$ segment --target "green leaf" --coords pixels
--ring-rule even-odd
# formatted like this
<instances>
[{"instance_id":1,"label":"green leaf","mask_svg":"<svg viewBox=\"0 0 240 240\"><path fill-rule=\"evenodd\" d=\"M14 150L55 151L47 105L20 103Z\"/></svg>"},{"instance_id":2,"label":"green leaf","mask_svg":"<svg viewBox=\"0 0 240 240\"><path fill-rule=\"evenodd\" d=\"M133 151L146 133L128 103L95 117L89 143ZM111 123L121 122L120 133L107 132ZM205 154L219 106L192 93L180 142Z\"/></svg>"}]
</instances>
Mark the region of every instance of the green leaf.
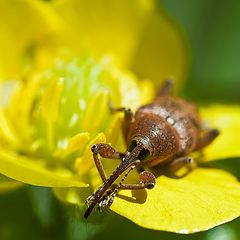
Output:
<instances>
[{"instance_id":1,"label":"green leaf","mask_svg":"<svg viewBox=\"0 0 240 240\"><path fill-rule=\"evenodd\" d=\"M29 186L29 192L31 199L33 207L33 210L38 219L40 223L44 228L49 229L54 225L54 221L56 221L54 213L55 213L54 204L53 194L49 188L43 187Z\"/></svg>"},{"instance_id":2,"label":"green leaf","mask_svg":"<svg viewBox=\"0 0 240 240\"><path fill-rule=\"evenodd\" d=\"M80 219L76 217L69 216L67 220L67 236L68 240L77 240L81 239L82 240L95 239L95 236L100 232L104 230L107 221L105 218L105 221L101 223L94 223L87 221L84 219ZM74 212L78 211L76 207ZM82 210L81 213L82 215Z\"/></svg>"},{"instance_id":3,"label":"green leaf","mask_svg":"<svg viewBox=\"0 0 240 240\"><path fill-rule=\"evenodd\" d=\"M6 176L0 174L0 194L10 192L19 188L23 186L25 185L22 182L16 181L7 177L4 177Z\"/></svg>"},{"instance_id":4,"label":"green leaf","mask_svg":"<svg viewBox=\"0 0 240 240\"><path fill-rule=\"evenodd\" d=\"M229 158L227 159L223 159L207 162L200 165L204 166L218 168L223 169L233 174L234 175L240 180L240 158Z\"/></svg>"},{"instance_id":5,"label":"green leaf","mask_svg":"<svg viewBox=\"0 0 240 240\"><path fill-rule=\"evenodd\" d=\"M207 100L212 99L221 101L226 100L232 100L239 101L239 86L240 70L239 66L240 56L240 44L239 18L240 12L240 2L237 0L222 1L214 0L211 1L207 0L196 1L188 0L177 1L179 0L159 0L163 6L165 6L169 13L181 24L182 28L186 31L190 41L192 53L192 69L190 79L188 82L188 90L187 94L193 99L198 99Z\"/></svg>"},{"instance_id":6,"label":"green leaf","mask_svg":"<svg viewBox=\"0 0 240 240\"><path fill-rule=\"evenodd\" d=\"M0 210L1 214L0 223L0 239L5 240L11 240L15 239L20 240L33 240L31 239L40 240L66 240L65 231L65 223L62 216L60 211L55 213L54 219L55 221L51 228L46 228L39 224L39 222L35 215L34 210L36 206L31 202L27 188L22 188L17 191L12 192L7 194L0 195ZM54 206L56 209L57 203L58 202L54 201Z\"/></svg>"}]
</instances>

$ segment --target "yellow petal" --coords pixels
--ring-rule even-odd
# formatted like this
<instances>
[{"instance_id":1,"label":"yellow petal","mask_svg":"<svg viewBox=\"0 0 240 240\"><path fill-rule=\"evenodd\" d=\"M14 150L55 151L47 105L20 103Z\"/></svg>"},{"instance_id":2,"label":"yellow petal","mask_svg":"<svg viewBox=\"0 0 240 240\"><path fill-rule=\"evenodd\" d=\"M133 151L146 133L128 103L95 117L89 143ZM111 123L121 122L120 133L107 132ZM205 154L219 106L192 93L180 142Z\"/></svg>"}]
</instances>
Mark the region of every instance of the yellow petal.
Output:
<instances>
[{"instance_id":1,"label":"yellow petal","mask_svg":"<svg viewBox=\"0 0 240 240\"><path fill-rule=\"evenodd\" d=\"M210 127L218 128L221 132L219 136L214 140L214 142L204 149L204 154L207 161L235 157L240 157L240 116L240 107L238 106L215 105L201 109L201 113L202 117Z\"/></svg>"},{"instance_id":2,"label":"yellow petal","mask_svg":"<svg viewBox=\"0 0 240 240\"><path fill-rule=\"evenodd\" d=\"M132 197L131 191L127 190L121 191L120 194L125 196L125 199L120 197L116 198L111 208L114 211L143 227L157 230L161 230L180 233L192 233L208 229L221 224L225 222L230 221L240 215L240 184L233 176L222 170L212 169L205 169L197 168L185 177L180 179L173 179L162 176L158 177L156 186L151 190L147 190L147 194L144 199L144 192L138 195L137 199ZM132 201L125 200L128 196Z\"/></svg>"},{"instance_id":3,"label":"yellow petal","mask_svg":"<svg viewBox=\"0 0 240 240\"><path fill-rule=\"evenodd\" d=\"M72 48L75 54L88 51L91 55L100 56L107 53L114 56L120 64L125 64L129 62L135 50L142 29L145 24L146 19L153 9L153 0L131 0L133 1L124 0L120 1L116 0L88 1L89 0L60 0L58 1L53 1L53 5L65 23L66 28L58 38L58 41L61 41Z\"/></svg>"},{"instance_id":4,"label":"yellow petal","mask_svg":"<svg viewBox=\"0 0 240 240\"><path fill-rule=\"evenodd\" d=\"M189 62L188 51L185 40L180 30L169 18L164 12L159 10L159 8L153 0L131 0L133 1L124 0L120 1L116 0L91 1L85 0L61 0L53 2L53 5L65 23L66 30L58 37L58 41L65 44L73 50L75 54L85 52L98 57L106 53L112 56L116 60L118 64L130 67L132 69L143 78L147 77L159 83L168 77L173 77L177 82L182 81L185 77Z\"/></svg>"},{"instance_id":5,"label":"yellow petal","mask_svg":"<svg viewBox=\"0 0 240 240\"><path fill-rule=\"evenodd\" d=\"M4 176L0 174L0 194L9 192L14 190L20 187L24 186L25 185L21 182L13 180Z\"/></svg>"},{"instance_id":6,"label":"yellow petal","mask_svg":"<svg viewBox=\"0 0 240 240\"><path fill-rule=\"evenodd\" d=\"M141 105L147 104L151 102L155 96L155 92L154 87L152 81L148 80L144 80L140 82L139 83L140 91L141 101Z\"/></svg>"},{"instance_id":7,"label":"yellow petal","mask_svg":"<svg viewBox=\"0 0 240 240\"><path fill-rule=\"evenodd\" d=\"M150 16L147 23L146 23L144 32L140 40L138 47L135 51L136 53L133 60L132 65L133 70L141 77L146 78L153 80L158 87L166 78L172 78L175 82L175 88L173 89L178 89L182 82L185 78L188 70L190 61L189 56L187 43L183 36L183 35L179 28L167 15L163 10L158 9L153 12Z\"/></svg>"},{"instance_id":8,"label":"yellow petal","mask_svg":"<svg viewBox=\"0 0 240 240\"><path fill-rule=\"evenodd\" d=\"M0 151L0 173L11 178L28 184L40 186L53 187L84 187L88 186L88 185L80 181L72 175L62 174L58 173L53 170L48 169L44 167L35 161L23 156L20 156L2 149Z\"/></svg>"},{"instance_id":9,"label":"yellow petal","mask_svg":"<svg viewBox=\"0 0 240 240\"><path fill-rule=\"evenodd\" d=\"M22 1L14 0L2 0L0 3L0 33L1 31L0 40L0 79L5 77L10 78L15 76L22 72L25 66L27 58L31 58L34 51L34 47L39 44L46 45L46 40L56 32L59 30L59 18L49 4L43 1L21 0Z\"/></svg>"}]
</instances>

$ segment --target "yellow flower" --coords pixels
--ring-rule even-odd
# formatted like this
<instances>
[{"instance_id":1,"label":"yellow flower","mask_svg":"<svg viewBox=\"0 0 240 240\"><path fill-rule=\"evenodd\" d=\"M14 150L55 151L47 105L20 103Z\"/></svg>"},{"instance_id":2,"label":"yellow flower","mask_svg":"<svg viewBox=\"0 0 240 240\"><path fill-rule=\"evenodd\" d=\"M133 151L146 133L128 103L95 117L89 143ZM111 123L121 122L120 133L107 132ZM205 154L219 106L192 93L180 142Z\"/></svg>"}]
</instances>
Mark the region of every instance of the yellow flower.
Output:
<instances>
[{"instance_id":1,"label":"yellow flower","mask_svg":"<svg viewBox=\"0 0 240 240\"><path fill-rule=\"evenodd\" d=\"M10 178L0 178L0 192L21 186L21 182L34 185L53 187L54 194L62 201L79 205L84 209L85 198L102 182L96 171L90 149L94 143L108 142L124 151L120 130L121 114L110 115L107 105L110 99L116 106L127 106L134 110L139 106L150 101L153 96L153 84L148 80L138 81L138 79L148 78L156 82L172 75L179 87L186 73L188 64L185 43L173 24L163 12L156 9L154 1L100 1L72 0L61 0L50 2L23 0L8 0L0 2L0 28L2 32L0 40L0 77L2 81L0 85L0 173ZM146 196L141 196L142 202L129 191L121 191L122 198L117 198L110 209L145 228L183 233L195 232L208 229L239 216L240 185L235 177L223 170L198 167L184 178L174 179L163 176L158 177L156 187L148 191ZM205 161L240 156L240 151L237 145L239 132L240 108L236 106L213 105L202 109L202 115L215 127L219 128L223 134L205 152ZM110 174L113 169L114 162L105 160L104 163ZM18 33L17 29L25 29ZM21 17L25 22L18 21Z\"/></svg>"},{"instance_id":2,"label":"yellow flower","mask_svg":"<svg viewBox=\"0 0 240 240\"><path fill-rule=\"evenodd\" d=\"M75 56L85 54L99 58L103 55L111 55L118 65L134 71L141 78L149 78L152 80L162 82L166 76L175 78L178 87L181 81L184 79L188 69L189 57L186 53L186 43L179 35L179 31L162 10L160 15L159 11L154 0L123 0L119 2L118 0L89 1L83 0L60 0L48 2L40 1L24 0L20 1L16 0L3 0L0 4L0 14L1 18L0 27L1 30L0 43L0 79L12 78L17 76L32 64L32 58L37 58L36 53L39 47L45 50L50 56L60 49L66 48L71 50ZM39 65L45 64L46 59L41 59Z\"/></svg>"}]
</instances>

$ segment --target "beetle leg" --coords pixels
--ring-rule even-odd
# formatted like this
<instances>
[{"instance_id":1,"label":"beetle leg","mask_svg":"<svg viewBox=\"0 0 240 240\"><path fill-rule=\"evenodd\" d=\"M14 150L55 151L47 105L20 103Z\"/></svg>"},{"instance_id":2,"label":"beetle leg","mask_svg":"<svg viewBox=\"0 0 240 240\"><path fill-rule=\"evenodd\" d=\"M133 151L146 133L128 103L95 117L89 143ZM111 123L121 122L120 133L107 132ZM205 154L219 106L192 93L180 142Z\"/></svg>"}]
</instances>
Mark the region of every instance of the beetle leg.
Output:
<instances>
[{"instance_id":1,"label":"beetle leg","mask_svg":"<svg viewBox=\"0 0 240 240\"><path fill-rule=\"evenodd\" d=\"M195 149L193 150L197 151L195 150L200 150L210 144L220 133L221 132L217 129L213 129L206 131L200 139Z\"/></svg>"},{"instance_id":2,"label":"beetle leg","mask_svg":"<svg viewBox=\"0 0 240 240\"><path fill-rule=\"evenodd\" d=\"M133 113L130 108L120 107L122 108L114 108L111 103L109 103L109 107L111 112L113 113L118 112L124 112L124 118L122 124L122 130L124 138L125 139L127 139L127 137L129 130L133 117Z\"/></svg>"},{"instance_id":3,"label":"beetle leg","mask_svg":"<svg viewBox=\"0 0 240 240\"><path fill-rule=\"evenodd\" d=\"M148 171L144 171L139 174L140 183L132 184L120 184L122 185L118 188L121 189L138 190L148 188L146 189L151 189L155 186L156 182L156 178L155 178L154 174Z\"/></svg>"},{"instance_id":4,"label":"beetle leg","mask_svg":"<svg viewBox=\"0 0 240 240\"><path fill-rule=\"evenodd\" d=\"M156 101L158 97L169 96L171 92L173 84L173 81L171 79L167 79L161 87L159 91L157 93L156 97L154 101Z\"/></svg>"},{"instance_id":5,"label":"beetle leg","mask_svg":"<svg viewBox=\"0 0 240 240\"><path fill-rule=\"evenodd\" d=\"M107 176L104 169L102 164L99 158L98 157L98 153L101 157L106 158L117 159L121 159L125 156L123 155L125 154L121 153L114 148L108 144L101 143L99 144L94 144L91 149L93 153L94 162L101 177L103 182L104 182L107 180Z\"/></svg>"},{"instance_id":6,"label":"beetle leg","mask_svg":"<svg viewBox=\"0 0 240 240\"><path fill-rule=\"evenodd\" d=\"M139 165L140 161L141 160L137 160L131 164L129 168L125 173L119 184L114 186L113 190L112 191L108 191L106 195L105 194L99 203L99 206L100 208L105 207L110 207L113 202L115 197L123 184L123 183L131 171L138 165Z\"/></svg>"},{"instance_id":7,"label":"beetle leg","mask_svg":"<svg viewBox=\"0 0 240 240\"><path fill-rule=\"evenodd\" d=\"M151 189L155 186L156 180L155 176L151 172L145 171L141 172L140 175L140 183L136 184L123 184L124 179L125 180L129 173L131 171L136 167L137 163L135 164L133 164L130 169L126 172L120 183L117 185L115 185L115 187L111 193L105 198L107 199L106 201L104 197L100 207L105 206L110 207L113 202L115 197L117 194L119 190L123 189L134 190L138 190L148 188L146 189Z\"/></svg>"},{"instance_id":8,"label":"beetle leg","mask_svg":"<svg viewBox=\"0 0 240 240\"><path fill-rule=\"evenodd\" d=\"M194 164L194 162L193 158L186 156L182 157L181 157L173 160L168 166L168 170L173 173L177 171L181 168L185 166L190 166Z\"/></svg>"}]
</instances>

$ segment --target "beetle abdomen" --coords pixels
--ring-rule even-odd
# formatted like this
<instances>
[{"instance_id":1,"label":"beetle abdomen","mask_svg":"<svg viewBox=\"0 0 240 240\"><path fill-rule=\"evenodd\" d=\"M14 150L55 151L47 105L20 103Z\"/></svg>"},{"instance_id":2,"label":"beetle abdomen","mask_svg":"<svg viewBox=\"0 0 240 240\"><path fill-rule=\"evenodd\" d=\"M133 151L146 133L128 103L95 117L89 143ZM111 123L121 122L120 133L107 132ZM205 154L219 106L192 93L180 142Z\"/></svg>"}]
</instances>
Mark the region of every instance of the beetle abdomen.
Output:
<instances>
[{"instance_id":1,"label":"beetle abdomen","mask_svg":"<svg viewBox=\"0 0 240 240\"><path fill-rule=\"evenodd\" d=\"M177 133L177 140L179 143L178 155L184 155L194 150L197 144L200 135L201 125L196 107L190 103L189 103L182 99L170 97L159 97L156 101L151 104L142 107L137 110L135 117L137 118L139 114L144 113L150 113L158 116L165 120Z\"/></svg>"}]
</instances>

